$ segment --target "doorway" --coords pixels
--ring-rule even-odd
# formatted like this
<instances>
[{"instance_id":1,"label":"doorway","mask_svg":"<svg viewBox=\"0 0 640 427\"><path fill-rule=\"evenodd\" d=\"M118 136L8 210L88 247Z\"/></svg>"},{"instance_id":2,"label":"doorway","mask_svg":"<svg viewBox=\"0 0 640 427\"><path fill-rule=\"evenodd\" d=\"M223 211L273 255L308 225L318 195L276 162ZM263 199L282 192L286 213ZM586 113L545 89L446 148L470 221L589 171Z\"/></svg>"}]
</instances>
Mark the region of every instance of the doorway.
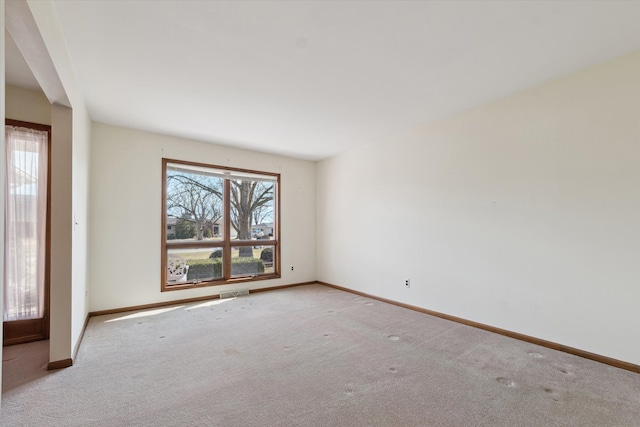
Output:
<instances>
[{"instance_id":1,"label":"doorway","mask_svg":"<svg viewBox=\"0 0 640 427\"><path fill-rule=\"evenodd\" d=\"M5 216L5 277L3 319L3 346L48 339L49 335L50 222L50 176L51 126L6 119L5 124L6 159L5 178L5 198L4 202Z\"/></svg>"}]
</instances>

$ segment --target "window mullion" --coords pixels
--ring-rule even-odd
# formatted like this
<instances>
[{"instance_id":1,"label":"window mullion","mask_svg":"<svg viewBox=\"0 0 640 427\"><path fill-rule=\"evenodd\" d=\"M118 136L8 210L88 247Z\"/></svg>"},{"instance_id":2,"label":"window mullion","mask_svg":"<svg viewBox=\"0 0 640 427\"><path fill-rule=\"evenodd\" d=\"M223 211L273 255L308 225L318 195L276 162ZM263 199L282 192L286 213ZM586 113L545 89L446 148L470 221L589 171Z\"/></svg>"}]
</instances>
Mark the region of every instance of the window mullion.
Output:
<instances>
[{"instance_id":1,"label":"window mullion","mask_svg":"<svg viewBox=\"0 0 640 427\"><path fill-rule=\"evenodd\" d=\"M231 276L231 219L230 221L231 213L230 190L230 180L225 178L223 186L224 190L223 195L223 206L224 228L224 238L223 261L223 276L225 280L229 280Z\"/></svg>"}]
</instances>

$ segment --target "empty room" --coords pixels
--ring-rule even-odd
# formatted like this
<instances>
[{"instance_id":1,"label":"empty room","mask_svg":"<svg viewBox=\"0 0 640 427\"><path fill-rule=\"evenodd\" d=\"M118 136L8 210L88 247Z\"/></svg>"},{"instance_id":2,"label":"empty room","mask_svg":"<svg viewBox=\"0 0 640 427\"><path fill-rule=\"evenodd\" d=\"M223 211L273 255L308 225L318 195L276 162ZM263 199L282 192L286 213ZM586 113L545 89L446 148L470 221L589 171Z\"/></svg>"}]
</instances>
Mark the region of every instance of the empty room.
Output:
<instances>
[{"instance_id":1,"label":"empty room","mask_svg":"<svg viewBox=\"0 0 640 427\"><path fill-rule=\"evenodd\" d=\"M214 1L0 0L1 112L6 128L0 139L2 314L0 426L636 426L640 421L640 1Z\"/></svg>"}]
</instances>

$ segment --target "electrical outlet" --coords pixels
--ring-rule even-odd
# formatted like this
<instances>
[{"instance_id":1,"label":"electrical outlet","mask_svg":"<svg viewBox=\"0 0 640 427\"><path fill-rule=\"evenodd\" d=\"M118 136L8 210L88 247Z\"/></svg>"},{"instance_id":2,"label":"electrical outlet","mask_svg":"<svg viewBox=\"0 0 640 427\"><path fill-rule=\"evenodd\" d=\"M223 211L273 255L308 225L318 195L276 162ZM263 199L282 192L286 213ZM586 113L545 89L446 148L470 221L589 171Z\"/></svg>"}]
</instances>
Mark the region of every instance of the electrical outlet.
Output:
<instances>
[{"instance_id":1,"label":"electrical outlet","mask_svg":"<svg viewBox=\"0 0 640 427\"><path fill-rule=\"evenodd\" d=\"M410 279L406 279L405 282L405 287L408 288L410 287Z\"/></svg>"},{"instance_id":2,"label":"electrical outlet","mask_svg":"<svg viewBox=\"0 0 640 427\"><path fill-rule=\"evenodd\" d=\"M291 266L291 271L294 271L294 266Z\"/></svg>"}]
</instances>

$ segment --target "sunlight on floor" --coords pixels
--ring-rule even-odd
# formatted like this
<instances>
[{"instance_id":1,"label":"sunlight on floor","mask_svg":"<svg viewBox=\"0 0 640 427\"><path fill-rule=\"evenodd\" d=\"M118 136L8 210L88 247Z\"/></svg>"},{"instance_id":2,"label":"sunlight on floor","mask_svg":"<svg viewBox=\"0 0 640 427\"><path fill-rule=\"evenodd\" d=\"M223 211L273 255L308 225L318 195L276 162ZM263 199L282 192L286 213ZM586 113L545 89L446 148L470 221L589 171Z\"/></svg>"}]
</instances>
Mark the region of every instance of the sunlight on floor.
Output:
<instances>
[{"instance_id":1,"label":"sunlight on floor","mask_svg":"<svg viewBox=\"0 0 640 427\"><path fill-rule=\"evenodd\" d=\"M187 309L192 309L203 308L221 304L225 302L230 301L235 299L235 297L232 298L220 299L218 299L209 301L196 305L188 307Z\"/></svg>"},{"instance_id":2,"label":"sunlight on floor","mask_svg":"<svg viewBox=\"0 0 640 427\"><path fill-rule=\"evenodd\" d=\"M211 300L195 305L191 305L185 306L185 305L142 311L105 321L105 323L138 318L153 316L180 309L189 310L209 307L221 304L225 302L234 300L235 297L231 298L219 299Z\"/></svg>"},{"instance_id":3,"label":"sunlight on floor","mask_svg":"<svg viewBox=\"0 0 640 427\"><path fill-rule=\"evenodd\" d=\"M157 315L167 312L179 309L185 306L174 306L176 307L171 307L159 309L151 310L140 312L135 313L121 317L104 321L107 323L117 321L137 318L146 317Z\"/></svg>"}]
</instances>

